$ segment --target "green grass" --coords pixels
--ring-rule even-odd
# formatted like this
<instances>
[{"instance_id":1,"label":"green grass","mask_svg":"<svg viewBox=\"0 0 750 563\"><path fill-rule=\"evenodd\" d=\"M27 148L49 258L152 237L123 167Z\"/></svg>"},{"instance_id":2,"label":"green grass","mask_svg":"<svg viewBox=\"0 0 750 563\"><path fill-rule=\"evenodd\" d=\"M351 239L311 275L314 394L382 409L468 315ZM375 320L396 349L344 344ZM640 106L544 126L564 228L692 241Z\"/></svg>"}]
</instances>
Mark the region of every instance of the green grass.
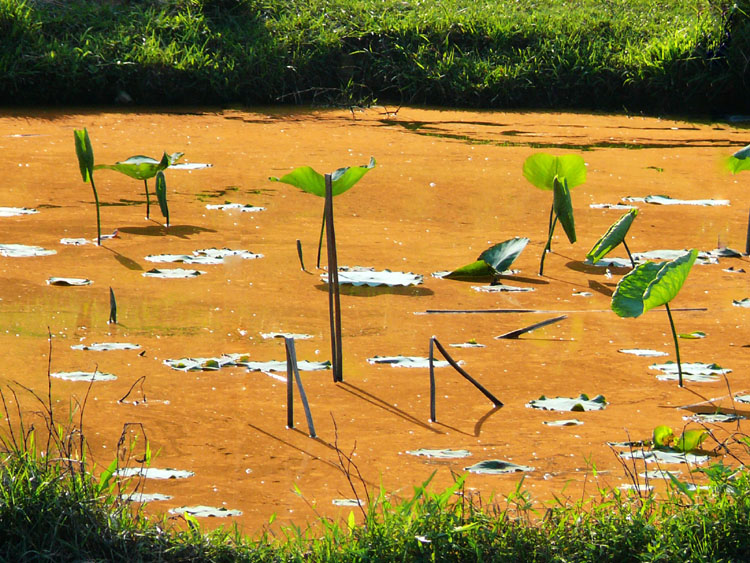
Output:
<instances>
[{"instance_id":1,"label":"green grass","mask_svg":"<svg viewBox=\"0 0 750 563\"><path fill-rule=\"evenodd\" d=\"M719 114L748 111L745 62L750 55L749 1L739 0L737 8L728 0L378 0L158 0L97 2L78 0L0 0L0 73L0 104L109 104L124 90L139 104L325 103L356 104L375 102L499 108L541 107ZM42 87L50 82L60 86L53 89Z\"/></svg>"}]
</instances>

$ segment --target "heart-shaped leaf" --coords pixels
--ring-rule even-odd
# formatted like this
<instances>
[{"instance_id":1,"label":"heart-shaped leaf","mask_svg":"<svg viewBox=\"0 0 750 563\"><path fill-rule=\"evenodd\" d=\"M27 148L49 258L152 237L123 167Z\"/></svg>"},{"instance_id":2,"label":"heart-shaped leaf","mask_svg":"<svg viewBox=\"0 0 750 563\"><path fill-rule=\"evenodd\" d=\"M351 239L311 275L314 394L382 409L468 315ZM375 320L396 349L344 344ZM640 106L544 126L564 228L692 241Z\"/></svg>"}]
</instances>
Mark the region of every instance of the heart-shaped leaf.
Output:
<instances>
[{"instance_id":1,"label":"heart-shaped leaf","mask_svg":"<svg viewBox=\"0 0 750 563\"><path fill-rule=\"evenodd\" d=\"M546 190L553 190L554 177L567 179L568 188L572 189L586 181L586 169L584 160L581 156L573 154L563 155L558 157L545 153L537 153L527 158L523 166L523 174L528 181L538 188Z\"/></svg>"},{"instance_id":2,"label":"heart-shaped leaf","mask_svg":"<svg viewBox=\"0 0 750 563\"><path fill-rule=\"evenodd\" d=\"M637 317L650 309L667 303L676 296L683 284L697 256L697 250L693 249L672 261L664 263L645 262L637 267L621 279L612 297L611 307L614 312L622 317Z\"/></svg>"},{"instance_id":3,"label":"heart-shaped leaf","mask_svg":"<svg viewBox=\"0 0 750 563\"><path fill-rule=\"evenodd\" d=\"M655 428L653 432L653 443L654 447L659 448L665 448L670 447L674 440L674 433L671 427L664 425L660 425Z\"/></svg>"},{"instance_id":4,"label":"heart-shaped leaf","mask_svg":"<svg viewBox=\"0 0 750 563\"><path fill-rule=\"evenodd\" d=\"M567 179L562 177L561 181L558 176L553 179L553 208L567 235L569 242L576 243L576 238L575 227L572 204Z\"/></svg>"},{"instance_id":5,"label":"heart-shaped leaf","mask_svg":"<svg viewBox=\"0 0 750 563\"><path fill-rule=\"evenodd\" d=\"M155 176L160 171L165 169L171 164L175 163L182 155L182 153L175 153L169 156L165 151L160 162L150 157L139 155L130 157L124 161L117 162L113 165L101 164L95 166L94 169L110 169L118 171L132 178L139 180L146 180Z\"/></svg>"},{"instance_id":6,"label":"heart-shaped leaf","mask_svg":"<svg viewBox=\"0 0 750 563\"><path fill-rule=\"evenodd\" d=\"M494 245L481 253L477 261L483 261L487 264L498 274L508 270L511 265L517 258L529 242L529 239L524 237L516 237Z\"/></svg>"},{"instance_id":7,"label":"heart-shaped leaf","mask_svg":"<svg viewBox=\"0 0 750 563\"><path fill-rule=\"evenodd\" d=\"M638 212L638 208L633 208L619 218L616 222L611 225L607 231L595 244L587 254L585 258L595 264L599 260L605 256L616 247L623 242Z\"/></svg>"},{"instance_id":8,"label":"heart-shaped leaf","mask_svg":"<svg viewBox=\"0 0 750 563\"><path fill-rule=\"evenodd\" d=\"M303 166L296 169L280 178L276 177L270 177L269 180L282 182L296 187L304 191L321 197L325 197L325 177L309 166ZM375 167L375 160L372 156L370 161L367 165L339 168L331 174L332 186L332 195L336 196L348 190L352 187L371 169Z\"/></svg>"},{"instance_id":9,"label":"heart-shaped leaf","mask_svg":"<svg viewBox=\"0 0 750 563\"><path fill-rule=\"evenodd\" d=\"M677 440L674 445L674 449L683 452L689 452L697 449L708 436L708 432L703 429L691 429L685 431Z\"/></svg>"}]
</instances>

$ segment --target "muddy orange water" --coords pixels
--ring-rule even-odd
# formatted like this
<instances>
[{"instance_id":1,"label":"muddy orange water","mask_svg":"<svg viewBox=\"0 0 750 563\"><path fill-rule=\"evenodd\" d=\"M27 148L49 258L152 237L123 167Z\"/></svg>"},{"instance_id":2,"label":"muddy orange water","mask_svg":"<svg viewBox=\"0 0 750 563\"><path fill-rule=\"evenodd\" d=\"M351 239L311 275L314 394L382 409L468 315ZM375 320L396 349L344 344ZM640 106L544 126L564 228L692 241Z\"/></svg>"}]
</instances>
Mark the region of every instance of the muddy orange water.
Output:
<instances>
[{"instance_id":1,"label":"muddy orange water","mask_svg":"<svg viewBox=\"0 0 750 563\"><path fill-rule=\"evenodd\" d=\"M520 483L541 503L554 497L577 499L596 492L590 466L596 465L599 484L617 487L629 481L608 442L647 439L656 425L668 424L680 432L693 412L679 408L712 398L731 411L730 396L750 393L750 333L745 325L750 310L732 304L750 296L748 258L721 258L718 264L696 265L672 306L678 332L704 331L706 338L680 341L683 362L715 363L732 370L728 377L678 388L675 381L660 381L651 364L675 359L666 312L656 309L636 319L621 319L609 310L611 292L627 269L584 266L584 254L624 210L590 207L657 193L677 198L730 200L730 206L651 205L644 202L627 238L631 250L745 248L750 176L722 173L720 161L750 141L748 130L726 124L608 115L442 111L402 108L395 114L376 107L367 111L259 110L7 112L0 114L0 152L3 169L0 206L35 208L36 214L0 218L0 244L36 245L57 254L28 258L0 257L0 383L15 388L30 420L38 407L15 382L47 395L48 329L54 334L51 372L102 371L118 379L93 383L85 408L84 431L99 467L112 461L124 424L141 422L156 456L151 466L194 472L187 479L145 480L142 491L173 497L148 504L151 512L201 505L242 511L235 519L249 535L258 532L275 512L279 524L306 524L320 515L347 514L333 500L354 498L333 446L351 455L366 483L404 497L435 471L434 488L440 491L469 465L494 458L534 468L530 472L505 475L468 474L466 488L501 500ZM339 264L422 274L425 282L415 287L342 288L344 383L333 383L331 371L301 372L319 438L308 438L304 414L295 391L295 429L286 428L285 372L250 372L241 367L182 372L166 366L163 360L240 353L255 361L285 360L283 340L262 338L261 333L281 332L312 335L296 342L299 360L330 360L327 289L314 265L323 200L267 178L307 164L322 172L366 163L374 155L378 164L352 190L334 199ZM64 245L60 239L96 236L93 191L81 181L74 150L73 129L88 127L97 163L113 163L133 155L182 151L187 162L212 164L211 169L166 170L171 223L167 229L154 201L147 221L142 183L110 170L96 171L104 233L119 232L100 247ZM558 226L542 277L537 275L552 194L532 187L521 174L524 159L539 151L583 154L589 171L586 183L572 190L579 242L570 244ZM504 283L534 291L492 294L475 290L477 283L439 279L430 274L471 263L487 246L519 235L531 239ZM451 368L437 368L437 422L429 422L429 370L370 364L368 358L397 355L426 357L432 334L446 346L474 340L485 347L448 349L456 360L505 404L500 410ZM241 249L264 255L256 259L231 258L218 265L155 264L147 255L192 253L207 248ZM568 413L531 409L526 403L540 397L576 397L582 393L606 396L606 410ZM57 414L66 413L72 396L82 401L89 384L52 378L52 395ZM149 269L181 266L207 272L190 280L143 277ZM563 313L567 319L513 340L495 340L498 335ZM441 460L407 454L419 448L469 450L470 458ZM71 349L72 345L127 341L140 349L100 352ZM532 309L538 313L422 314L435 310ZM719 440L747 427L743 421L709 425ZM49 277L87 278L94 282L84 287L48 286ZM264 207L264 211L211 210L205 206L229 202ZM668 354L654 359L621 353L619 349L649 349ZM110 286L116 295L118 324L108 324ZM295 240L300 239L308 272L301 271ZM544 423L575 418L584 424L558 427ZM665 466L690 479L687 466ZM749 415L750 406L737 402L733 410ZM208 527L229 521L205 518ZM143 377L124 402L117 402ZM621 246L612 255L626 257Z\"/></svg>"}]
</instances>

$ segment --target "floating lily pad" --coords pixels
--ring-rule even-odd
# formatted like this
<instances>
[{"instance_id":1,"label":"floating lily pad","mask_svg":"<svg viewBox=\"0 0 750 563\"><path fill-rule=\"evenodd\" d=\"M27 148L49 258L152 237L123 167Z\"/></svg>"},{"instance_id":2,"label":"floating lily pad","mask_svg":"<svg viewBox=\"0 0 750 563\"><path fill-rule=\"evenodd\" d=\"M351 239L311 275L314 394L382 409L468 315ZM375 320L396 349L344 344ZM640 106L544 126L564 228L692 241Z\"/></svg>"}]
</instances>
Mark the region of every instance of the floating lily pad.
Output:
<instances>
[{"instance_id":1,"label":"floating lily pad","mask_svg":"<svg viewBox=\"0 0 750 563\"><path fill-rule=\"evenodd\" d=\"M267 361L265 362L238 362L238 365L244 366L250 371L258 371L265 372L269 371L282 372L286 372L287 368L287 364L286 361ZM298 371L319 371L331 369L331 364L329 361L319 362L313 362L304 360L297 362Z\"/></svg>"},{"instance_id":2,"label":"floating lily pad","mask_svg":"<svg viewBox=\"0 0 750 563\"><path fill-rule=\"evenodd\" d=\"M585 291L574 291L571 296L578 297L591 297L593 294L591 292Z\"/></svg>"},{"instance_id":3,"label":"floating lily pad","mask_svg":"<svg viewBox=\"0 0 750 563\"><path fill-rule=\"evenodd\" d=\"M54 372L49 375L53 377L68 381L77 381L75 382L84 381L88 382L91 381L110 381L118 379L115 375L107 373L97 372L99 371L93 372L73 371L75 372Z\"/></svg>"},{"instance_id":4,"label":"floating lily pad","mask_svg":"<svg viewBox=\"0 0 750 563\"><path fill-rule=\"evenodd\" d=\"M544 421L543 424L556 427L581 425L584 423L576 419L564 419L566 420Z\"/></svg>"},{"instance_id":5,"label":"floating lily pad","mask_svg":"<svg viewBox=\"0 0 750 563\"><path fill-rule=\"evenodd\" d=\"M671 476L676 476L682 473L680 470L674 470L670 471L662 470L650 470L639 474L639 477L646 479L658 479L671 480Z\"/></svg>"},{"instance_id":6,"label":"floating lily pad","mask_svg":"<svg viewBox=\"0 0 750 563\"><path fill-rule=\"evenodd\" d=\"M742 419L745 419L746 417L733 413L727 413L718 412L714 413L699 413L689 416L683 417L684 420L692 421L702 423L722 423L735 422Z\"/></svg>"},{"instance_id":7,"label":"floating lily pad","mask_svg":"<svg viewBox=\"0 0 750 563\"><path fill-rule=\"evenodd\" d=\"M365 285L373 287L378 286L390 286L388 287L418 285L423 282L423 276L417 274L401 272L395 272L388 270L376 271L372 268L360 267L339 267L339 284L350 284L356 286L361 286ZM320 278L325 282L328 283L328 273L323 273Z\"/></svg>"},{"instance_id":8,"label":"floating lily pad","mask_svg":"<svg viewBox=\"0 0 750 563\"><path fill-rule=\"evenodd\" d=\"M448 344L450 347L459 348L482 348L486 346L475 341L469 341L470 342Z\"/></svg>"},{"instance_id":9,"label":"floating lily pad","mask_svg":"<svg viewBox=\"0 0 750 563\"><path fill-rule=\"evenodd\" d=\"M618 488L622 490L628 491L645 492L651 492L654 490L654 486L650 485L642 484L624 483L626 484L621 484Z\"/></svg>"},{"instance_id":10,"label":"floating lily pad","mask_svg":"<svg viewBox=\"0 0 750 563\"><path fill-rule=\"evenodd\" d=\"M282 333L284 332L272 332L268 333L260 333L263 339L286 338L292 338L296 340L308 340L313 338L313 336L308 334Z\"/></svg>"},{"instance_id":11,"label":"floating lily pad","mask_svg":"<svg viewBox=\"0 0 750 563\"><path fill-rule=\"evenodd\" d=\"M672 450L662 450L656 449L652 450L638 449L636 450L620 452L619 456L624 459L639 459L643 460L647 463L674 464L700 464L708 462L710 458L708 455L701 455L689 453L685 453Z\"/></svg>"},{"instance_id":12,"label":"floating lily pad","mask_svg":"<svg viewBox=\"0 0 750 563\"><path fill-rule=\"evenodd\" d=\"M665 352L649 349L621 349L617 352L634 355L642 357L655 357L666 356L669 354Z\"/></svg>"},{"instance_id":13,"label":"floating lily pad","mask_svg":"<svg viewBox=\"0 0 750 563\"><path fill-rule=\"evenodd\" d=\"M745 299L737 300L733 300L733 302L732 302L734 306L746 308L750 308L750 298L743 298Z\"/></svg>"},{"instance_id":14,"label":"floating lily pad","mask_svg":"<svg viewBox=\"0 0 750 563\"><path fill-rule=\"evenodd\" d=\"M706 337L706 333L701 331L695 331L688 333L684 333L678 334L678 337L682 339L701 339Z\"/></svg>"},{"instance_id":15,"label":"floating lily pad","mask_svg":"<svg viewBox=\"0 0 750 563\"><path fill-rule=\"evenodd\" d=\"M739 395L734 397L735 400L742 403L750 403L750 395Z\"/></svg>"},{"instance_id":16,"label":"floating lily pad","mask_svg":"<svg viewBox=\"0 0 750 563\"><path fill-rule=\"evenodd\" d=\"M589 208L598 209L605 209L626 210L633 209L636 207L632 205L622 204L601 203L597 204L590 204Z\"/></svg>"},{"instance_id":17,"label":"floating lily pad","mask_svg":"<svg viewBox=\"0 0 750 563\"><path fill-rule=\"evenodd\" d=\"M123 495L122 499L130 502L141 503L154 502L171 500L173 496L157 493L151 493L149 494L145 493L136 492L129 495Z\"/></svg>"},{"instance_id":18,"label":"floating lily pad","mask_svg":"<svg viewBox=\"0 0 750 563\"><path fill-rule=\"evenodd\" d=\"M504 292L532 292L536 290L534 288L514 286L502 284L494 284L496 285L478 286L472 286L472 289L479 292L493 293Z\"/></svg>"},{"instance_id":19,"label":"floating lily pad","mask_svg":"<svg viewBox=\"0 0 750 563\"><path fill-rule=\"evenodd\" d=\"M195 517L228 517L241 516L242 514L241 510L234 510L221 507L213 507L201 505L194 506L187 506L169 509L169 514L188 514Z\"/></svg>"},{"instance_id":20,"label":"floating lily pad","mask_svg":"<svg viewBox=\"0 0 750 563\"><path fill-rule=\"evenodd\" d=\"M519 465L503 460L486 460L465 468L463 469L472 473L483 474L504 474L520 472L529 472L535 469L532 467Z\"/></svg>"},{"instance_id":21,"label":"floating lily pad","mask_svg":"<svg viewBox=\"0 0 750 563\"><path fill-rule=\"evenodd\" d=\"M685 254L688 250L676 250L663 249L659 250L655 250L639 253L634 253L633 257L636 262L654 261L663 260L675 260ZM703 251L698 251L695 263L699 265L716 264L718 263L718 259L708 253Z\"/></svg>"},{"instance_id":22,"label":"floating lily pad","mask_svg":"<svg viewBox=\"0 0 750 563\"><path fill-rule=\"evenodd\" d=\"M439 449L420 449L416 450L408 451L406 453L411 455L423 457L442 459L452 459L463 458L471 456L471 453L467 450Z\"/></svg>"},{"instance_id":23,"label":"floating lily pad","mask_svg":"<svg viewBox=\"0 0 750 563\"><path fill-rule=\"evenodd\" d=\"M34 246L18 244L0 244L0 256L9 257L32 257L53 255L57 253L55 250L49 250L38 246Z\"/></svg>"},{"instance_id":24,"label":"floating lily pad","mask_svg":"<svg viewBox=\"0 0 750 563\"><path fill-rule=\"evenodd\" d=\"M71 348L76 350L97 351L127 350L139 349L140 345L128 343L102 342L104 343L94 343L87 345L82 344L78 345L72 345Z\"/></svg>"},{"instance_id":25,"label":"floating lily pad","mask_svg":"<svg viewBox=\"0 0 750 563\"><path fill-rule=\"evenodd\" d=\"M530 401L526 406L532 408L557 411L570 412L581 412L586 411L601 410L605 408L607 404L604 395L598 395L591 399L585 394L581 394L578 398L569 398L565 397L547 398L543 395L538 399Z\"/></svg>"},{"instance_id":26,"label":"floating lily pad","mask_svg":"<svg viewBox=\"0 0 750 563\"><path fill-rule=\"evenodd\" d=\"M714 363L710 364L697 362L689 363L682 362L681 367L683 374L704 375L723 375L731 373L732 369L724 368ZM678 365L674 362L670 361L663 364L653 364L648 368L661 371L666 374L678 374Z\"/></svg>"},{"instance_id":27,"label":"floating lily pad","mask_svg":"<svg viewBox=\"0 0 750 563\"><path fill-rule=\"evenodd\" d=\"M738 274L743 274L747 272L742 268L735 269L734 267L731 267L721 270L727 273Z\"/></svg>"},{"instance_id":28,"label":"floating lily pad","mask_svg":"<svg viewBox=\"0 0 750 563\"><path fill-rule=\"evenodd\" d=\"M225 366L238 366L237 359L229 355L223 355L218 357L206 358L197 357L193 358L166 359L162 362L173 369L181 371L216 371ZM244 357L247 358L246 354Z\"/></svg>"},{"instance_id":29,"label":"floating lily pad","mask_svg":"<svg viewBox=\"0 0 750 563\"><path fill-rule=\"evenodd\" d=\"M365 503L358 499L332 499L332 504L336 506L349 507L354 507L361 506Z\"/></svg>"},{"instance_id":30,"label":"floating lily pad","mask_svg":"<svg viewBox=\"0 0 750 563\"><path fill-rule=\"evenodd\" d=\"M208 163L200 163L184 162L177 164L173 164L169 166L169 170L193 170L204 169L209 168L214 166Z\"/></svg>"},{"instance_id":31,"label":"floating lily pad","mask_svg":"<svg viewBox=\"0 0 750 563\"><path fill-rule=\"evenodd\" d=\"M370 364L388 364L392 367L417 368L429 368L429 358L409 356L376 356L367 360ZM436 368L450 366L449 362L441 360L434 360L432 365ZM464 362L460 361L457 363L461 364Z\"/></svg>"},{"instance_id":32,"label":"floating lily pad","mask_svg":"<svg viewBox=\"0 0 750 563\"><path fill-rule=\"evenodd\" d=\"M0 207L0 217L9 217L26 215L39 213L36 209L31 208L7 207Z\"/></svg>"},{"instance_id":33,"label":"floating lily pad","mask_svg":"<svg viewBox=\"0 0 750 563\"><path fill-rule=\"evenodd\" d=\"M681 205L704 206L726 206L730 205L730 200L707 199L685 200L678 199L663 195L650 195L645 197L627 197L623 198L623 201L630 202L644 202L649 204L664 205Z\"/></svg>"},{"instance_id":34,"label":"floating lily pad","mask_svg":"<svg viewBox=\"0 0 750 563\"><path fill-rule=\"evenodd\" d=\"M186 269L179 268L171 269L157 269L155 268L141 274L145 277L150 277L170 279L189 278L197 277L206 273L205 271Z\"/></svg>"},{"instance_id":35,"label":"floating lily pad","mask_svg":"<svg viewBox=\"0 0 750 563\"><path fill-rule=\"evenodd\" d=\"M742 254L738 251L727 247L721 247L708 252L709 256L714 256L718 258L726 257L731 258L741 258Z\"/></svg>"},{"instance_id":36,"label":"floating lily pad","mask_svg":"<svg viewBox=\"0 0 750 563\"><path fill-rule=\"evenodd\" d=\"M213 265L224 263L224 259L228 257L236 257L244 259L253 259L262 258L263 254L256 254L245 250L217 249L213 248L193 251L192 255L167 254L157 255L151 255L144 257L147 261L159 263L181 263L190 264Z\"/></svg>"},{"instance_id":37,"label":"floating lily pad","mask_svg":"<svg viewBox=\"0 0 750 563\"><path fill-rule=\"evenodd\" d=\"M264 207L260 207L237 203L227 203L225 204L207 204L206 208L210 210L233 211L239 211L245 213L254 213L264 211L267 209Z\"/></svg>"},{"instance_id":38,"label":"floating lily pad","mask_svg":"<svg viewBox=\"0 0 750 563\"><path fill-rule=\"evenodd\" d=\"M72 278L52 277L45 281L48 285L59 286L84 286L93 284L92 280L81 278Z\"/></svg>"},{"instance_id":39,"label":"floating lily pad","mask_svg":"<svg viewBox=\"0 0 750 563\"><path fill-rule=\"evenodd\" d=\"M267 371L286 372L286 361L275 361L259 362L251 361L248 354L225 354L221 356L210 358L195 358L167 359L162 362L175 370L184 371L217 371L224 367L244 367L251 371ZM297 368L301 371L317 371L330 369L330 362L318 362L300 361Z\"/></svg>"},{"instance_id":40,"label":"floating lily pad","mask_svg":"<svg viewBox=\"0 0 750 563\"><path fill-rule=\"evenodd\" d=\"M60 243L64 245L81 246L88 244L92 244L92 241L85 238L60 238Z\"/></svg>"},{"instance_id":41,"label":"floating lily pad","mask_svg":"<svg viewBox=\"0 0 750 563\"><path fill-rule=\"evenodd\" d=\"M115 475L119 477L142 477L148 479L158 479L162 480L173 479L184 479L194 476L194 472L185 470L180 470L168 468L140 467L127 467L116 470Z\"/></svg>"}]
</instances>

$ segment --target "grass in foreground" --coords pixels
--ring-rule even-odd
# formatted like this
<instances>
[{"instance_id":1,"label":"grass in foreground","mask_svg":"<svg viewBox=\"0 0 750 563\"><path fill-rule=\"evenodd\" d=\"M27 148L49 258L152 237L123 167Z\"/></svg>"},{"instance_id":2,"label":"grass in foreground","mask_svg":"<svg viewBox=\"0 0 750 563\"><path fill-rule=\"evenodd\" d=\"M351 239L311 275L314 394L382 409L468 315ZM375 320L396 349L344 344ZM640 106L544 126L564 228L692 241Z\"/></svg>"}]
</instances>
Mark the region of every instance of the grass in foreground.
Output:
<instances>
[{"instance_id":1,"label":"grass in foreground","mask_svg":"<svg viewBox=\"0 0 750 563\"><path fill-rule=\"evenodd\" d=\"M109 104L123 91L138 104L317 103L353 104L373 101L467 107L540 107L724 113L747 111L746 61L750 58L750 0L371 0L158 0L93 2L89 0L0 0L0 74L0 103L49 104Z\"/></svg>"}]
</instances>

